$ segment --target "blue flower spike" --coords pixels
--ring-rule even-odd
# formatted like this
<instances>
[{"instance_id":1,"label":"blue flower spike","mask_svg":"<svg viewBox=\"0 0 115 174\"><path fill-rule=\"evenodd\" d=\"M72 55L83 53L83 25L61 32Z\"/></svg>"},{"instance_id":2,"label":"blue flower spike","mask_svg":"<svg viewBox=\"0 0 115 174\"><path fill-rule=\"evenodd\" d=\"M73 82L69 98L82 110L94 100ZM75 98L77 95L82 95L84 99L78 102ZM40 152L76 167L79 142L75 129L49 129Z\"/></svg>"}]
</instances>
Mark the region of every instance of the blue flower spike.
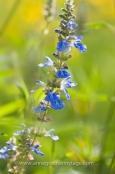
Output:
<instances>
[{"instance_id":1,"label":"blue flower spike","mask_svg":"<svg viewBox=\"0 0 115 174\"><path fill-rule=\"evenodd\" d=\"M47 115L47 111L51 108L55 110L59 110L63 109L65 105L63 101L61 101L60 93L61 89L65 94L67 100L70 100L70 96L67 90L67 88L71 88L77 85L76 83L70 80L71 76L67 69L68 69L68 66L66 62L66 61L73 56L69 53L73 47L77 48L81 53L83 53L87 51L87 49L86 45L82 44L81 41L83 37L81 36L77 36L76 34L76 30L78 26L74 21L75 17L76 17L72 12L74 9L74 0L66 0L65 4L65 8L62 8L63 14L58 15L61 19L60 24L60 29L56 29L55 32L59 34L58 39L58 41L56 47L57 52L52 54L56 59L56 61L52 61L47 55L45 58L45 63L39 63L38 66L40 67L44 67L49 66L51 70L48 74L50 75L50 76L45 83L39 80L36 81L37 86L35 89L31 90L31 92L35 92L38 88L43 87L42 91L43 91L45 96L44 98L37 107L32 107L32 110L37 113L39 121L44 122L50 121L51 119L49 115ZM28 160L32 160L32 157L31 152L39 155L42 156L45 154L39 150L40 145L37 143L35 141L36 137L42 137L43 135L47 137L51 137L51 139L55 141L59 140L58 136L53 134L54 130L56 129L51 129L48 131L42 132L41 129L37 129L33 127L29 129L25 124L22 124L23 128L19 131L13 133L13 135L18 136L19 134L19 140L17 136L16 146L10 142L6 142L6 146L0 149L0 159L8 159L15 158L12 160L10 160L10 162L14 162L15 160L19 160L24 157L24 161L26 159ZM13 164L14 165L11 164L12 168L8 170L13 173L16 173L17 171L23 173L22 169L18 171L18 166ZM13 138L9 140L14 143ZM34 142L36 143L35 145ZM25 152L27 151L28 153Z\"/></svg>"},{"instance_id":2,"label":"blue flower spike","mask_svg":"<svg viewBox=\"0 0 115 174\"><path fill-rule=\"evenodd\" d=\"M40 106L34 107L32 107L32 110L35 112L39 113L43 111L46 111L47 109L46 105L42 102L40 102Z\"/></svg>"},{"instance_id":3,"label":"blue flower spike","mask_svg":"<svg viewBox=\"0 0 115 174\"><path fill-rule=\"evenodd\" d=\"M50 136L54 141L59 140L59 137L52 134L53 131L54 133L55 129L52 129L47 132L45 132L44 136Z\"/></svg>"},{"instance_id":4,"label":"blue flower spike","mask_svg":"<svg viewBox=\"0 0 115 174\"><path fill-rule=\"evenodd\" d=\"M71 75L66 71L65 72L64 68L61 68L60 70L56 72L56 76L59 78L65 78Z\"/></svg>"}]
</instances>

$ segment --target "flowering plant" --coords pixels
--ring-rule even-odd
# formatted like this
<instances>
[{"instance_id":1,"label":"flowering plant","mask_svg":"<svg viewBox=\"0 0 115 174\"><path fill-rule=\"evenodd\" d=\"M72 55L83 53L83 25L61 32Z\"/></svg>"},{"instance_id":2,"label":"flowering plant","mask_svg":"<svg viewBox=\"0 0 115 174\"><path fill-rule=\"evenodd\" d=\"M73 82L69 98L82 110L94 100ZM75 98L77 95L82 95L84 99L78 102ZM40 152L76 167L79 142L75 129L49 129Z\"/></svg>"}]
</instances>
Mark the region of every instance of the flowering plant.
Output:
<instances>
[{"instance_id":1,"label":"flowering plant","mask_svg":"<svg viewBox=\"0 0 115 174\"><path fill-rule=\"evenodd\" d=\"M61 97L61 93L64 92L67 99L68 100L70 100L70 96L67 90L69 88L76 87L77 83L73 81L71 81L71 75L68 71L68 69L67 60L73 56L70 53L71 49L74 47L78 49L81 53L86 52L87 48L85 44L81 44L82 36L78 36L76 31L78 26L74 21L75 17L76 16L72 14L74 8L73 1L74 0L66 0L65 4L65 8L62 9L63 13L58 16L61 18L60 25L60 29L55 29L55 33L59 33L56 49L57 51L52 55L55 57L55 61L46 56L45 58L47 62L38 64L39 67L44 67L50 66L52 70L48 73L50 74L52 78L47 79L45 83L39 80L36 81L37 86L35 89L31 90L31 92L35 92L37 90L41 87L45 96L42 101L37 105L39 106L33 106L32 109L36 114L37 112L38 119L41 123L43 122L47 122L51 120L51 117L47 115L50 109L59 110L63 109L65 107L65 103L62 101ZM47 131L41 127L37 128L32 128L34 127L29 128L24 124L22 124L23 128L21 131L16 132L12 135L16 136L12 138L11 138L9 142L6 142L7 145L0 149L0 158L5 159L9 159L9 165L8 163L9 170L7 171L14 173L22 173L24 172L24 168L20 166L15 165L14 161L24 161L33 160L33 156L30 152L34 152L39 155L42 156L45 154L39 150L40 144L37 140L38 137L45 137L49 136L50 137L55 141L59 139L59 137L52 134L54 130L54 129ZM16 142L16 137L20 137L19 138Z\"/></svg>"}]
</instances>

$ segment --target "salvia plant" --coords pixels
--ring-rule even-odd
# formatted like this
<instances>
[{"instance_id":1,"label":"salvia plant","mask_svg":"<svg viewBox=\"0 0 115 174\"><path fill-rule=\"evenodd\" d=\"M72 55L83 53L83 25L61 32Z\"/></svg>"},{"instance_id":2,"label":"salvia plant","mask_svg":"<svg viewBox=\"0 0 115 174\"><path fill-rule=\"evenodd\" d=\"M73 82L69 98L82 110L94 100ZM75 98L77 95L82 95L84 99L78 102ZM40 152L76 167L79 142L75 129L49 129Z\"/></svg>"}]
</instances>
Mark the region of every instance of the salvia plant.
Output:
<instances>
[{"instance_id":1,"label":"salvia plant","mask_svg":"<svg viewBox=\"0 0 115 174\"><path fill-rule=\"evenodd\" d=\"M37 90L41 87L45 96L41 102L36 106L32 107L32 110L37 114L37 118L41 123L43 122L47 122L51 120L51 118L48 114L48 113L50 109L59 110L63 109L65 107L65 103L63 102L61 98L61 94L64 93L68 101L69 99L70 101L70 96L67 89L75 87L77 83L73 81L71 81L71 75L68 71L68 69L67 60L71 58L72 56L70 52L72 48L78 49L81 53L86 52L87 49L85 45L81 43L82 37L77 35L77 29L78 25L73 21L76 17L76 16L72 14L74 9L73 0L66 0L65 4L65 8L62 8L63 14L58 15L61 18L60 23L60 29L55 28L55 33L59 34L58 35L58 41L56 47L56 51L53 55L54 59L52 59L47 56L46 55L44 63L41 63L37 65L42 68L47 68L47 66L51 66L51 69L49 73L51 77L44 82L43 83L40 79L36 81L37 87L33 90L30 92L34 92ZM13 132L13 136L7 143L6 141L6 146L0 149L0 158L9 160L8 161L8 171L12 173L20 173L20 174L24 173L24 169L23 166L20 166L16 165L15 161L27 161L32 160L34 159L33 155L34 153L40 156L43 156L44 154L40 149L40 144L38 140L41 137L50 137L53 139L52 140L56 141L60 138L52 133L56 130L52 129L47 131L43 128L39 127L39 128L34 126L29 128L24 124L22 124L22 129L14 133ZM50 1L48 1L49 3L50 5Z\"/></svg>"}]
</instances>

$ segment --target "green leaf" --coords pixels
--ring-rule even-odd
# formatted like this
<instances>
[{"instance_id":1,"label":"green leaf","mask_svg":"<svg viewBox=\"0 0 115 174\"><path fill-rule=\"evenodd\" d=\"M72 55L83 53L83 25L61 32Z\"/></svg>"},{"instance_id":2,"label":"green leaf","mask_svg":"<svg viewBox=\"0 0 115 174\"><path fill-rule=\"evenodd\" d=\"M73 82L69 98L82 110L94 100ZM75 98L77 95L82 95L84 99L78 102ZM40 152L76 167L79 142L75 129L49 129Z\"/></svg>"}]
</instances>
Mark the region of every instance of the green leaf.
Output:
<instances>
[{"instance_id":1,"label":"green leaf","mask_svg":"<svg viewBox=\"0 0 115 174\"><path fill-rule=\"evenodd\" d=\"M20 91L23 97L23 99L25 99L27 101L29 97L29 94L26 86L23 80L21 80L21 83L19 83L16 85Z\"/></svg>"},{"instance_id":2,"label":"green leaf","mask_svg":"<svg viewBox=\"0 0 115 174\"><path fill-rule=\"evenodd\" d=\"M85 25L87 29L94 29L107 28L113 32L115 35L115 27L112 25L106 22L91 22L93 23L88 23Z\"/></svg>"},{"instance_id":3,"label":"green leaf","mask_svg":"<svg viewBox=\"0 0 115 174\"><path fill-rule=\"evenodd\" d=\"M100 94L90 93L88 94L80 92L76 92L75 90L71 89L69 92L70 96L76 98L89 101L93 100L98 101L106 101L110 98L109 97L107 94Z\"/></svg>"},{"instance_id":4,"label":"green leaf","mask_svg":"<svg viewBox=\"0 0 115 174\"><path fill-rule=\"evenodd\" d=\"M25 100L21 99L14 101L9 103L2 106L0 106L0 117L2 117L8 115L17 111L24 108L25 104Z\"/></svg>"},{"instance_id":5,"label":"green leaf","mask_svg":"<svg viewBox=\"0 0 115 174\"><path fill-rule=\"evenodd\" d=\"M107 28L106 23L104 22L93 22L91 23L87 23L86 26L87 28L92 29L106 28Z\"/></svg>"},{"instance_id":6,"label":"green leaf","mask_svg":"<svg viewBox=\"0 0 115 174\"><path fill-rule=\"evenodd\" d=\"M11 69L7 70L0 70L0 77L8 76L11 75L15 74L15 70L11 70L13 69L9 70Z\"/></svg>"}]
</instances>

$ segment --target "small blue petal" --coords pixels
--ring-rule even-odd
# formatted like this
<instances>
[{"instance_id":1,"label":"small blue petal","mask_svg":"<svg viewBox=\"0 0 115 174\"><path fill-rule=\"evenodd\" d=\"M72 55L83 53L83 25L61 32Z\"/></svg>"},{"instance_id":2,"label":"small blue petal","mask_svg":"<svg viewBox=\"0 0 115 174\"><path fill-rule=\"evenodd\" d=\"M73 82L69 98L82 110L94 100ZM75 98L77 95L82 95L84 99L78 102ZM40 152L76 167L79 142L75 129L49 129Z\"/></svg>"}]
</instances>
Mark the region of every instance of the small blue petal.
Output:
<instances>
[{"instance_id":1,"label":"small blue petal","mask_svg":"<svg viewBox=\"0 0 115 174\"><path fill-rule=\"evenodd\" d=\"M32 107L32 110L35 112L42 112L42 110L41 106L37 106L39 107Z\"/></svg>"},{"instance_id":2,"label":"small blue petal","mask_svg":"<svg viewBox=\"0 0 115 174\"><path fill-rule=\"evenodd\" d=\"M75 42L74 45L77 49L78 48L79 51L82 52L86 52L87 50L87 49L86 45L84 45L80 43Z\"/></svg>"},{"instance_id":3,"label":"small blue petal","mask_svg":"<svg viewBox=\"0 0 115 174\"><path fill-rule=\"evenodd\" d=\"M41 63L37 66L41 67L45 67L49 65L48 62L47 63L43 63L45 64Z\"/></svg>"},{"instance_id":4,"label":"small blue petal","mask_svg":"<svg viewBox=\"0 0 115 174\"><path fill-rule=\"evenodd\" d=\"M16 135L20 135L24 132L22 131L17 131L19 132L14 132L13 135L18 136Z\"/></svg>"},{"instance_id":5,"label":"small blue petal","mask_svg":"<svg viewBox=\"0 0 115 174\"><path fill-rule=\"evenodd\" d=\"M6 143L8 146L8 150L14 150L15 151L16 150L16 146L10 143L11 142L6 142Z\"/></svg>"},{"instance_id":6,"label":"small blue petal","mask_svg":"<svg viewBox=\"0 0 115 174\"><path fill-rule=\"evenodd\" d=\"M0 148L0 153L4 153L10 151L10 150L14 150L15 151L16 150L16 146L11 144L10 142L6 142L6 143L8 147L4 146L1 150Z\"/></svg>"},{"instance_id":7,"label":"small blue petal","mask_svg":"<svg viewBox=\"0 0 115 174\"><path fill-rule=\"evenodd\" d=\"M39 144L35 145L32 147L36 149L39 147Z\"/></svg>"},{"instance_id":8,"label":"small blue petal","mask_svg":"<svg viewBox=\"0 0 115 174\"><path fill-rule=\"evenodd\" d=\"M67 100L70 100L70 95L69 95L67 90L65 89L67 88L71 88L77 85L76 82L73 82L69 80L71 77L70 75L69 77L68 77L61 81L61 84L60 89L63 90L66 95Z\"/></svg>"},{"instance_id":9,"label":"small blue petal","mask_svg":"<svg viewBox=\"0 0 115 174\"><path fill-rule=\"evenodd\" d=\"M60 89L63 90L67 88L71 88L77 85L76 82L75 82L68 80L72 77L70 76L61 81L61 84Z\"/></svg>"},{"instance_id":10,"label":"small blue petal","mask_svg":"<svg viewBox=\"0 0 115 174\"><path fill-rule=\"evenodd\" d=\"M69 95L67 90L65 89L64 88L64 92L66 95L67 100L70 100L70 95Z\"/></svg>"},{"instance_id":11,"label":"small blue petal","mask_svg":"<svg viewBox=\"0 0 115 174\"><path fill-rule=\"evenodd\" d=\"M49 136L55 141L59 139L59 137L57 136L55 136L52 134Z\"/></svg>"},{"instance_id":12,"label":"small blue petal","mask_svg":"<svg viewBox=\"0 0 115 174\"><path fill-rule=\"evenodd\" d=\"M45 104L42 102L40 102L40 106L36 107L33 107L32 109L33 111L38 113L39 112L46 111L46 109L47 109Z\"/></svg>"},{"instance_id":13,"label":"small blue petal","mask_svg":"<svg viewBox=\"0 0 115 174\"><path fill-rule=\"evenodd\" d=\"M59 78L65 78L71 75L66 71L64 69L60 69L60 70L56 72L56 76Z\"/></svg>"},{"instance_id":14,"label":"small blue petal","mask_svg":"<svg viewBox=\"0 0 115 174\"><path fill-rule=\"evenodd\" d=\"M56 110L61 109L66 105L60 100L56 100L58 101L52 101L51 103L51 107Z\"/></svg>"},{"instance_id":15,"label":"small blue petal","mask_svg":"<svg viewBox=\"0 0 115 174\"><path fill-rule=\"evenodd\" d=\"M0 148L0 152L3 153L7 152L8 150L8 148L4 146L1 150Z\"/></svg>"},{"instance_id":16,"label":"small blue petal","mask_svg":"<svg viewBox=\"0 0 115 174\"><path fill-rule=\"evenodd\" d=\"M1 154L0 153L0 158L3 159L8 159L9 157L9 155L5 153Z\"/></svg>"},{"instance_id":17,"label":"small blue petal","mask_svg":"<svg viewBox=\"0 0 115 174\"><path fill-rule=\"evenodd\" d=\"M75 24L73 19L72 18L66 25L66 27L72 30L75 30L76 29L78 25L76 23Z\"/></svg>"},{"instance_id":18,"label":"small blue petal","mask_svg":"<svg viewBox=\"0 0 115 174\"><path fill-rule=\"evenodd\" d=\"M26 143L26 144L30 149L31 151L35 152L35 153L40 155L43 156L45 154L40 151L36 149L40 146L38 144L33 146L30 145L30 143Z\"/></svg>"},{"instance_id":19,"label":"small blue petal","mask_svg":"<svg viewBox=\"0 0 115 174\"><path fill-rule=\"evenodd\" d=\"M35 153L41 155L39 156L43 156L45 154L40 151L35 149L31 150L35 152Z\"/></svg>"},{"instance_id":20,"label":"small blue petal","mask_svg":"<svg viewBox=\"0 0 115 174\"><path fill-rule=\"evenodd\" d=\"M54 65L53 67L53 62L50 58L46 56L45 59L46 57L47 62L45 63L41 63L37 65L41 67L50 66L55 69Z\"/></svg>"},{"instance_id":21,"label":"small blue petal","mask_svg":"<svg viewBox=\"0 0 115 174\"><path fill-rule=\"evenodd\" d=\"M45 107L43 108L40 106L36 107L31 108L36 112L39 112L46 111L46 108Z\"/></svg>"},{"instance_id":22,"label":"small blue petal","mask_svg":"<svg viewBox=\"0 0 115 174\"><path fill-rule=\"evenodd\" d=\"M54 101L59 100L59 96L57 94L53 93L52 94L52 90L50 90L46 97L45 96L44 100L50 102Z\"/></svg>"},{"instance_id":23,"label":"small blue petal","mask_svg":"<svg viewBox=\"0 0 115 174\"><path fill-rule=\"evenodd\" d=\"M56 48L58 52L62 52L67 53L70 51L71 51L71 44L65 40L67 39L65 38L63 39L61 39L63 40L57 43L57 47Z\"/></svg>"},{"instance_id":24,"label":"small blue petal","mask_svg":"<svg viewBox=\"0 0 115 174\"><path fill-rule=\"evenodd\" d=\"M66 88L71 88L77 85L76 82L75 82L68 80L66 84Z\"/></svg>"},{"instance_id":25,"label":"small blue petal","mask_svg":"<svg viewBox=\"0 0 115 174\"><path fill-rule=\"evenodd\" d=\"M50 63L48 64L53 64L53 62L50 58L46 56L45 59Z\"/></svg>"},{"instance_id":26,"label":"small blue petal","mask_svg":"<svg viewBox=\"0 0 115 174\"><path fill-rule=\"evenodd\" d=\"M81 42L81 41L83 38L83 36L81 35L79 36L75 36L76 40L75 42Z\"/></svg>"},{"instance_id":27,"label":"small blue petal","mask_svg":"<svg viewBox=\"0 0 115 174\"><path fill-rule=\"evenodd\" d=\"M52 134L50 133L56 130L54 129L52 129L45 133L45 136L50 136L54 141L55 139L55 141L59 139L59 137Z\"/></svg>"}]
</instances>

